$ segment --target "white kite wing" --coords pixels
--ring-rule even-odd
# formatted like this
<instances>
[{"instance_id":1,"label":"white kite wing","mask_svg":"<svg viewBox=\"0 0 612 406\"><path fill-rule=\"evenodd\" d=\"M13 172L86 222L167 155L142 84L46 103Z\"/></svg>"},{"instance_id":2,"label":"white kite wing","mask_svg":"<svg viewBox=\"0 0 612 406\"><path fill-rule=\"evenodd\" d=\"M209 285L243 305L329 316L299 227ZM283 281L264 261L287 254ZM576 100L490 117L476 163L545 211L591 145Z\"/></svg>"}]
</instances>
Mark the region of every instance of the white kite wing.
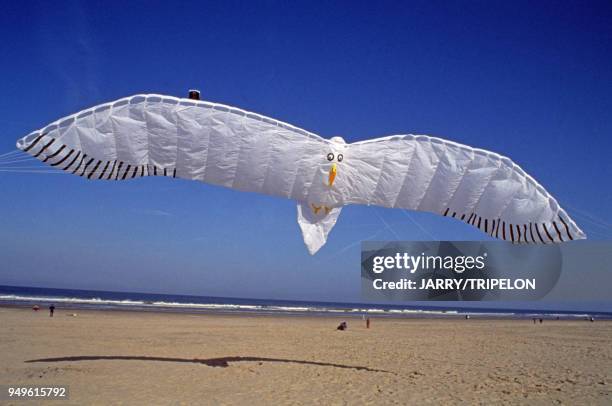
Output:
<instances>
[{"instance_id":1,"label":"white kite wing","mask_svg":"<svg viewBox=\"0 0 612 406\"><path fill-rule=\"evenodd\" d=\"M491 152L428 136L399 135L354 143L348 146L342 168L342 181L345 185L343 200L345 204L365 204L431 212L458 219L476 227L493 237L515 242L536 243L559 242L586 238L585 234L541 185L509 159Z\"/></svg>"},{"instance_id":2,"label":"white kite wing","mask_svg":"<svg viewBox=\"0 0 612 406\"><path fill-rule=\"evenodd\" d=\"M228 106L202 101L150 94L132 96L85 110L57 121L19 140L17 147L51 166L91 180L123 180L146 176L162 176L188 179L245 191L256 192L304 201L313 180L313 170L325 155L329 141L307 131L267 117Z\"/></svg>"}]
</instances>

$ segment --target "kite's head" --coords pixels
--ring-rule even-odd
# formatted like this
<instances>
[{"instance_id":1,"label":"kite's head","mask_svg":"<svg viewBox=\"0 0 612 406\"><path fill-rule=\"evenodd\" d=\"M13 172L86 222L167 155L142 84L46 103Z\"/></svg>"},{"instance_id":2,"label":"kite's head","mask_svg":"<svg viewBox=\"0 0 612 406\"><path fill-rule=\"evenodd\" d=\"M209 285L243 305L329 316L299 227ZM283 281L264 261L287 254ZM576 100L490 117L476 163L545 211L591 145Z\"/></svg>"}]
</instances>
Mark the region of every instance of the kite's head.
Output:
<instances>
[{"instance_id":1,"label":"kite's head","mask_svg":"<svg viewBox=\"0 0 612 406\"><path fill-rule=\"evenodd\" d=\"M343 138L339 137L332 137L331 140L330 149L326 157L327 160L331 165L329 169L327 181L327 185L331 188L332 187L336 177L338 169L338 165L344 160L344 154L346 147L346 143Z\"/></svg>"}]
</instances>

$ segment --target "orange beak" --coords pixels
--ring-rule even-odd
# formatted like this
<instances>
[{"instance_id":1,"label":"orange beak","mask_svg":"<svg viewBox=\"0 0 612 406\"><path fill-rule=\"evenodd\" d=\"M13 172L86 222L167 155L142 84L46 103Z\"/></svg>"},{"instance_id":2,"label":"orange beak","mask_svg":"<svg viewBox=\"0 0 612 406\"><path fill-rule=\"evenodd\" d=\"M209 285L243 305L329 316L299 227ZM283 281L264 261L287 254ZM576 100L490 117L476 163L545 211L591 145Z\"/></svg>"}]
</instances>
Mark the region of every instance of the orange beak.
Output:
<instances>
[{"instance_id":1,"label":"orange beak","mask_svg":"<svg viewBox=\"0 0 612 406\"><path fill-rule=\"evenodd\" d=\"M328 179L328 183L329 187L332 187L337 173L337 165L334 163L330 169Z\"/></svg>"}]
</instances>

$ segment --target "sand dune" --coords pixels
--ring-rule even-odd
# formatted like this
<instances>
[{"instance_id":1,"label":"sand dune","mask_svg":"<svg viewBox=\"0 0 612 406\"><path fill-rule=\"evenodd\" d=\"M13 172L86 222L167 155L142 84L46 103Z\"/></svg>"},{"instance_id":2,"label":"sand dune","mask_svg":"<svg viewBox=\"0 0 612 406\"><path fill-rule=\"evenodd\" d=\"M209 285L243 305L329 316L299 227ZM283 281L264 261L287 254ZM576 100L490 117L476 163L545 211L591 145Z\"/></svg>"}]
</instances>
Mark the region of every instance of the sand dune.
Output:
<instances>
[{"instance_id":1,"label":"sand dune","mask_svg":"<svg viewBox=\"0 0 612 406\"><path fill-rule=\"evenodd\" d=\"M54 318L26 309L0 308L0 383L26 385L70 385L70 404L327 404L522 403L612 404L612 322L548 321L541 325L517 320L473 320L374 319L370 330L361 319L347 319L350 330L343 332L334 330L340 319L334 318L195 315L104 311L78 311L78 317L69 317L59 308Z\"/></svg>"}]
</instances>

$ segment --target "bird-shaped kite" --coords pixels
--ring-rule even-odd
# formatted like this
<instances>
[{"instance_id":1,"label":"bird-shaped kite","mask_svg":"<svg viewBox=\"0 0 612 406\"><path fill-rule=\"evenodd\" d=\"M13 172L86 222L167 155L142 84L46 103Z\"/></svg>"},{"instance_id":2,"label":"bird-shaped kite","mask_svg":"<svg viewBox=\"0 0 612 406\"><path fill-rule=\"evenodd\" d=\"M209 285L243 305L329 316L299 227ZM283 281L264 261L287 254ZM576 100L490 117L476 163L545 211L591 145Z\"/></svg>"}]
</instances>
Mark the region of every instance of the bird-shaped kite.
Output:
<instances>
[{"instance_id":1,"label":"bird-shaped kite","mask_svg":"<svg viewBox=\"0 0 612 406\"><path fill-rule=\"evenodd\" d=\"M288 124L257 114L220 104L153 94L143 94L125 98L88 109L59 120L17 141L17 147L51 166L90 180L125 180L146 176L161 176L194 180L239 190L279 196L297 201L297 217L307 248L312 255L323 246L343 207L350 204L361 204L432 212L468 223L493 237L518 243L553 243L586 238L585 234L542 186L509 159L495 153L424 135L397 135L347 144L340 136L327 139Z\"/></svg>"}]
</instances>

